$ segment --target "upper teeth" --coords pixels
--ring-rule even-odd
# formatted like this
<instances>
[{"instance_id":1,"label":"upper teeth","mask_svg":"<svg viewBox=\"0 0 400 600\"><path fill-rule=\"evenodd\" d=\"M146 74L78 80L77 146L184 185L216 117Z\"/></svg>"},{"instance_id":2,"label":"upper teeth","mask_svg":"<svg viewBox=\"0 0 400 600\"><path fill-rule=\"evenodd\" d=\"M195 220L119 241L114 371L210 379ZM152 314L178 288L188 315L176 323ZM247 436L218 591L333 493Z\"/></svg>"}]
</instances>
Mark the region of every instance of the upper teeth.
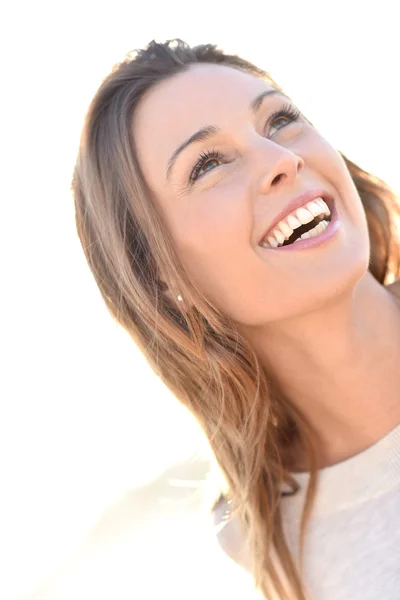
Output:
<instances>
[{"instance_id":1,"label":"upper teeth","mask_svg":"<svg viewBox=\"0 0 400 600\"><path fill-rule=\"evenodd\" d=\"M267 248L275 248L282 245L293 233L293 231L302 225L309 223L316 217L320 215L329 216L331 213L325 201L321 198L317 198L294 211L287 216L277 224L272 232L269 232L268 236L261 242L261 245Z\"/></svg>"}]
</instances>

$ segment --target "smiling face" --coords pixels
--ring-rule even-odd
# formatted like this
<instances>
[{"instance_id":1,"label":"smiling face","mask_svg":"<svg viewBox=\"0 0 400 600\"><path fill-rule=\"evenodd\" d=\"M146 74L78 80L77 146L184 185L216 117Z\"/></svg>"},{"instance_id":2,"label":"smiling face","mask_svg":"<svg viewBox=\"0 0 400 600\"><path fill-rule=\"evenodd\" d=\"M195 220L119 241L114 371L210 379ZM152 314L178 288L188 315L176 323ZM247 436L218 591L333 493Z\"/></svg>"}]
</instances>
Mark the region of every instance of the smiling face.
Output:
<instances>
[{"instance_id":1,"label":"smiling face","mask_svg":"<svg viewBox=\"0 0 400 600\"><path fill-rule=\"evenodd\" d=\"M361 201L342 157L297 110L294 104L262 79L227 66L199 64L154 86L143 97L133 118L134 137L143 174L171 233L183 266L194 285L222 312L239 324L258 326L297 316L318 308L347 289L351 289L368 268L369 248L367 224ZM295 211L315 196L323 196L333 214L332 221L321 236L275 248L259 245L266 232L274 239L273 230L284 230L290 242L295 236L280 223L293 224L286 215L301 216ZM310 190L315 192L298 200L300 195Z\"/></svg>"}]
</instances>

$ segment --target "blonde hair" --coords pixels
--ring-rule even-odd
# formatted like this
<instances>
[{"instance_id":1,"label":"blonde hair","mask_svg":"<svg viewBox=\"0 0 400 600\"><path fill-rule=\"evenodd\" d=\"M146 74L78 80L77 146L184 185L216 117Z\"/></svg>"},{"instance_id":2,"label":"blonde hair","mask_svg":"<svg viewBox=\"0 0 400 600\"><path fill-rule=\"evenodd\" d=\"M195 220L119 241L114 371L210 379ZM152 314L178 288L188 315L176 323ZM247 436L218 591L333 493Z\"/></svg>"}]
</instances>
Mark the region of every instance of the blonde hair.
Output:
<instances>
[{"instance_id":1,"label":"blonde hair","mask_svg":"<svg viewBox=\"0 0 400 600\"><path fill-rule=\"evenodd\" d=\"M301 575L289 551L283 531L280 506L283 484L287 484L293 494L298 489L283 460L284 451L297 439L306 452L311 476L301 524L301 549L315 494L317 479L315 433L301 412L275 390L249 344L240 336L233 322L218 310L193 286L182 266L168 231L153 202L139 165L131 131L133 114L144 93L156 83L186 69L193 63L220 64L243 70L265 80L277 89L281 89L266 72L237 56L225 54L214 45L189 46L180 40L171 40L161 44L153 41L144 49L128 55L102 82L91 103L86 116L71 187L75 203L77 231L87 260L110 313L129 333L155 372L175 395L194 415L206 434L225 479L234 510L247 532L255 581L267 599L277 594L283 600L290 598L305 600L306 596ZM382 284L399 275L399 241L395 220L399 215L399 206L393 192L378 178L368 174L342 155L365 207L371 239L370 271ZM165 294L165 281L174 297L181 293L185 301L176 306ZM271 557L273 553L278 557L278 565Z\"/></svg>"}]
</instances>

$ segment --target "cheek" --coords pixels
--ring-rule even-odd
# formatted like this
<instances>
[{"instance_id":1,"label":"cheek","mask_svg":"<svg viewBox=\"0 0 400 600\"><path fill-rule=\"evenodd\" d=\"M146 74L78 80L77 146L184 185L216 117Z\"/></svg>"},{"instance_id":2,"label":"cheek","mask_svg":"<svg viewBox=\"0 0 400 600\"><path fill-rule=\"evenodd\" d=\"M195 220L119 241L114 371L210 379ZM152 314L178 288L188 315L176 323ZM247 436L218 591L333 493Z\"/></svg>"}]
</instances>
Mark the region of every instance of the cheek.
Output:
<instances>
[{"instance_id":1,"label":"cheek","mask_svg":"<svg viewBox=\"0 0 400 600\"><path fill-rule=\"evenodd\" d=\"M337 207L339 214L346 213L351 219L354 225L364 230L366 226L366 222L364 209L358 192L344 160L339 152L316 130L311 129L305 139L303 147L298 150L304 158L306 165L311 172L311 177L316 176L326 182L328 182L337 193L338 201Z\"/></svg>"},{"instance_id":2,"label":"cheek","mask_svg":"<svg viewBox=\"0 0 400 600\"><path fill-rule=\"evenodd\" d=\"M231 179L228 184L221 184L183 199L175 214L168 217L169 225L180 255L185 260L188 267L195 261L197 270L202 261L211 262L223 256L229 256L237 246L243 248L250 243L251 227L252 223L251 204L248 198L248 193L245 183Z\"/></svg>"},{"instance_id":3,"label":"cheek","mask_svg":"<svg viewBox=\"0 0 400 600\"><path fill-rule=\"evenodd\" d=\"M273 305L275 296L271 292L274 276L268 268L257 256L249 243L240 241L232 242L233 237L229 236L229 241L213 240L204 247L192 245L180 250L180 254L183 265L191 280L200 292L204 294L211 303L223 313L238 322L251 324L265 318L267 313L275 312Z\"/></svg>"},{"instance_id":4,"label":"cheek","mask_svg":"<svg viewBox=\"0 0 400 600\"><path fill-rule=\"evenodd\" d=\"M246 202L246 197L233 195L233 192L226 195L218 194L219 204L214 197L213 202L196 209L191 208L181 220L176 221L173 235L181 262L188 276L197 289L218 309L236 322L250 325L279 317L289 308L282 299L293 297L288 292L288 278L278 276L257 254L251 244L251 225L250 202Z\"/></svg>"},{"instance_id":5,"label":"cheek","mask_svg":"<svg viewBox=\"0 0 400 600\"><path fill-rule=\"evenodd\" d=\"M252 204L247 183L244 177L230 178L226 185L220 184L208 190L203 190L196 196L186 197L174 216L168 215L168 223L181 261L189 277L196 287L221 311L236 319L244 318L246 313L251 313L250 298L260 301L260 278L265 277L265 267L255 253L251 245L252 219Z\"/></svg>"},{"instance_id":6,"label":"cheek","mask_svg":"<svg viewBox=\"0 0 400 600\"><path fill-rule=\"evenodd\" d=\"M340 155L334 147L322 136L315 129L310 129L300 142L298 147L293 148L294 151L299 153L303 158L305 162L306 169L310 172L318 176L322 177L337 188L343 177L346 177L343 161Z\"/></svg>"}]
</instances>

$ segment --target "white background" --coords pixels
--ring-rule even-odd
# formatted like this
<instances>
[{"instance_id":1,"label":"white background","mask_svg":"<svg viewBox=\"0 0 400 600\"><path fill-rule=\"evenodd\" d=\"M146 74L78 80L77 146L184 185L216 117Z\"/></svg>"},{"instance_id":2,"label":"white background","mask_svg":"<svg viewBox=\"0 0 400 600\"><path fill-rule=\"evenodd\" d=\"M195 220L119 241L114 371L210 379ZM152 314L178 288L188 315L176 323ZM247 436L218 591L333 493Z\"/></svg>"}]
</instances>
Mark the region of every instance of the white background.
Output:
<instances>
[{"instance_id":1,"label":"white background","mask_svg":"<svg viewBox=\"0 0 400 600\"><path fill-rule=\"evenodd\" d=\"M328 139L354 161L400 190L399 62L400 52L395 2L296 2L196 3L114 2L104 3L82 1L12 4L2 10L1 127L2 131L1 226L2 292L1 331L2 353L0 436L1 485L0 550L3 554L0 596L7 599L34 592L38 585L74 556L80 544L111 506L129 506L128 491L156 479L170 465L193 456L207 457L207 447L195 422L153 375L127 336L109 317L86 265L75 233L73 207L69 187L84 114L97 86L124 54L151 41L179 37L192 44L211 42L253 61L270 73ZM241 574L216 553L200 510L180 511L181 516L164 518L162 507L139 533L135 528L99 554L70 569L51 592L51 598L154 598L155 593L179 598L243 597ZM50 598L43 590L35 598Z\"/></svg>"}]
</instances>

